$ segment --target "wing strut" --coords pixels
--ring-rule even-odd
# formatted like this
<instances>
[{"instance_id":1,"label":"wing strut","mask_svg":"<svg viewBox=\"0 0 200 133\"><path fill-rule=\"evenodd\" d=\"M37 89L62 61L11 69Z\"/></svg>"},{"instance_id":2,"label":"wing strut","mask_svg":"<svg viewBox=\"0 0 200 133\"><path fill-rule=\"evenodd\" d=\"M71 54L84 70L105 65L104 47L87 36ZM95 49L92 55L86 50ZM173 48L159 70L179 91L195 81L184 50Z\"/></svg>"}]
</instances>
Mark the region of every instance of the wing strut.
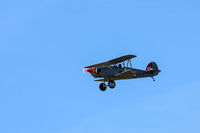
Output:
<instances>
[{"instance_id":1,"label":"wing strut","mask_svg":"<svg viewBox=\"0 0 200 133\"><path fill-rule=\"evenodd\" d=\"M125 64L123 60L123 68L125 68Z\"/></svg>"},{"instance_id":2,"label":"wing strut","mask_svg":"<svg viewBox=\"0 0 200 133\"><path fill-rule=\"evenodd\" d=\"M132 69L132 64L130 59L130 65Z\"/></svg>"},{"instance_id":3,"label":"wing strut","mask_svg":"<svg viewBox=\"0 0 200 133\"><path fill-rule=\"evenodd\" d=\"M130 64L131 69L132 67L131 61L130 58L127 62L127 68Z\"/></svg>"},{"instance_id":4,"label":"wing strut","mask_svg":"<svg viewBox=\"0 0 200 133\"><path fill-rule=\"evenodd\" d=\"M128 68L128 67L132 68L132 64L130 58L127 62L127 66L126 67L124 60L123 63L123 68Z\"/></svg>"}]
</instances>

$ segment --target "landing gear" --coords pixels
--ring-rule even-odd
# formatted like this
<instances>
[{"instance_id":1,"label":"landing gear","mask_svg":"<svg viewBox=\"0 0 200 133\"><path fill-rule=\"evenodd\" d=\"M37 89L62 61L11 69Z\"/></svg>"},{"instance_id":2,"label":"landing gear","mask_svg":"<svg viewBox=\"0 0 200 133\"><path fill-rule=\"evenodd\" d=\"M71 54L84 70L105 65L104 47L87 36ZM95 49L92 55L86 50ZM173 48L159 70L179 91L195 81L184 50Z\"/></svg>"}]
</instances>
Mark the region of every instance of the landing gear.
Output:
<instances>
[{"instance_id":1,"label":"landing gear","mask_svg":"<svg viewBox=\"0 0 200 133\"><path fill-rule=\"evenodd\" d=\"M153 81L155 81L154 77L152 77Z\"/></svg>"},{"instance_id":2,"label":"landing gear","mask_svg":"<svg viewBox=\"0 0 200 133\"><path fill-rule=\"evenodd\" d=\"M101 83L99 86L99 87L101 91L105 91L107 87L108 86L111 88L115 88L116 84L113 80L111 80L107 83L109 84L107 85L105 83Z\"/></svg>"},{"instance_id":3,"label":"landing gear","mask_svg":"<svg viewBox=\"0 0 200 133\"><path fill-rule=\"evenodd\" d=\"M111 88L115 88L116 84L113 80L111 80L108 82L108 86Z\"/></svg>"},{"instance_id":4,"label":"landing gear","mask_svg":"<svg viewBox=\"0 0 200 133\"><path fill-rule=\"evenodd\" d=\"M101 91L105 91L107 87L108 86L104 83L101 83L99 87Z\"/></svg>"}]
</instances>

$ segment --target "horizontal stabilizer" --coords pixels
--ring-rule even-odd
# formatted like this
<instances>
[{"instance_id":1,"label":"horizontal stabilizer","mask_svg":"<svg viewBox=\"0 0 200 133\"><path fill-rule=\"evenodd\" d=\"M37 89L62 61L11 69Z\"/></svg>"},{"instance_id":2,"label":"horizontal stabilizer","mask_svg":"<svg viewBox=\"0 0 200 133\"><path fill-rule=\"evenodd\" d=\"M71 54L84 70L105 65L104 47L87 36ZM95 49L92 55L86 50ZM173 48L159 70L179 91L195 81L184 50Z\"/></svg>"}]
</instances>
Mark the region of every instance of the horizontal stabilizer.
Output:
<instances>
[{"instance_id":1,"label":"horizontal stabilizer","mask_svg":"<svg viewBox=\"0 0 200 133\"><path fill-rule=\"evenodd\" d=\"M149 70L151 71L147 71L145 72L151 74L155 72L156 72L160 73L158 72L161 72L161 70Z\"/></svg>"}]
</instances>

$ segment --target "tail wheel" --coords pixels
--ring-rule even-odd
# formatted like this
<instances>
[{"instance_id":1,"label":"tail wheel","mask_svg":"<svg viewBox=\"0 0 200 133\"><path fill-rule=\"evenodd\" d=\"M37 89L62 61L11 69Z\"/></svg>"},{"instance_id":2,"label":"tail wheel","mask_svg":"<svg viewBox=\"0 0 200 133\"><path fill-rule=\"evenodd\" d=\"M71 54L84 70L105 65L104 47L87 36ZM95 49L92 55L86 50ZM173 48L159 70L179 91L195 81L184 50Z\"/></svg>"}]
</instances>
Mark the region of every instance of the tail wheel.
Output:
<instances>
[{"instance_id":1,"label":"tail wheel","mask_svg":"<svg viewBox=\"0 0 200 133\"><path fill-rule=\"evenodd\" d=\"M99 87L101 91L105 91L107 87L105 83L101 83Z\"/></svg>"},{"instance_id":2,"label":"tail wheel","mask_svg":"<svg viewBox=\"0 0 200 133\"><path fill-rule=\"evenodd\" d=\"M113 80L111 80L108 82L108 86L111 88L115 88L116 84Z\"/></svg>"}]
</instances>

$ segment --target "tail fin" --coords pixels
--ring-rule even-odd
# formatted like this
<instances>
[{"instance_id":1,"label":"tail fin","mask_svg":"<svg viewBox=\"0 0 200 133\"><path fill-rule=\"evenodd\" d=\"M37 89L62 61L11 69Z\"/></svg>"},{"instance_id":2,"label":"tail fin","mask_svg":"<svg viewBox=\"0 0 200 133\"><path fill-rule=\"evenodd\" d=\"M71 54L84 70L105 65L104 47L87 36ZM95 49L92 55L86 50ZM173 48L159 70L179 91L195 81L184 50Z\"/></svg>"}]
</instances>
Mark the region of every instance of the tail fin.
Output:
<instances>
[{"instance_id":1,"label":"tail fin","mask_svg":"<svg viewBox=\"0 0 200 133\"><path fill-rule=\"evenodd\" d=\"M147 71L157 70L156 71L158 70L158 67L156 63L155 62L151 62L147 65L146 70Z\"/></svg>"}]
</instances>

